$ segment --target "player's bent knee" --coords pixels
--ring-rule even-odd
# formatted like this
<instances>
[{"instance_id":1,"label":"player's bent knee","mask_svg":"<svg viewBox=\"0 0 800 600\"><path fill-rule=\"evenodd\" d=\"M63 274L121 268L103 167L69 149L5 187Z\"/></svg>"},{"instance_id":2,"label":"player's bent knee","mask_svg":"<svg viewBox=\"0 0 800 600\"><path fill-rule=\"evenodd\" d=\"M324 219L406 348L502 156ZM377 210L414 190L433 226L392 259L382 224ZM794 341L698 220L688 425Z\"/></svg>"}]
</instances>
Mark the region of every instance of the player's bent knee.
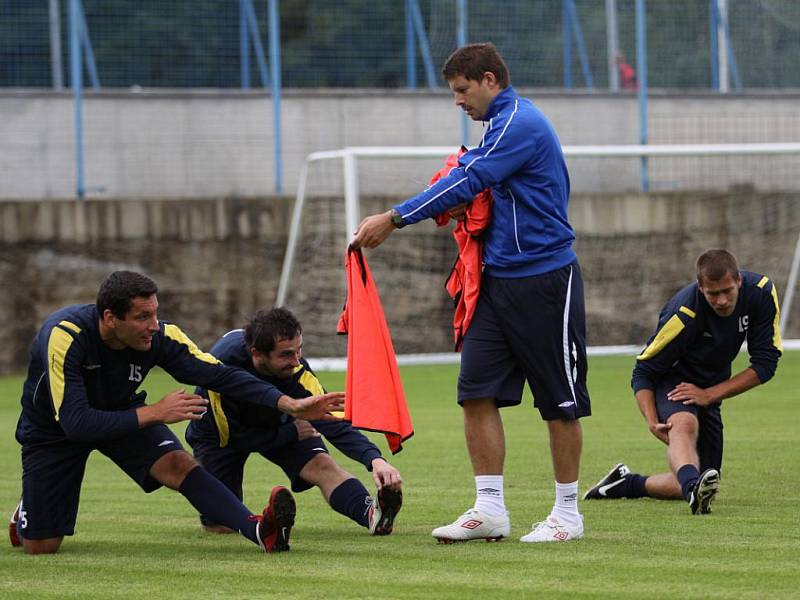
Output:
<instances>
[{"instance_id":1,"label":"player's bent knee","mask_svg":"<svg viewBox=\"0 0 800 600\"><path fill-rule=\"evenodd\" d=\"M688 412L679 412L669 417L668 422L673 426L669 434L694 434L698 431L699 425L697 417L693 414Z\"/></svg>"},{"instance_id":2,"label":"player's bent knee","mask_svg":"<svg viewBox=\"0 0 800 600\"><path fill-rule=\"evenodd\" d=\"M57 553L64 538L62 537L56 537L58 538L37 539L33 540L24 538L22 540L24 553L29 555L50 554Z\"/></svg>"},{"instance_id":3,"label":"player's bent knee","mask_svg":"<svg viewBox=\"0 0 800 600\"><path fill-rule=\"evenodd\" d=\"M320 453L310 460L303 468L300 473L300 477L313 485L319 486L332 479L346 479L351 477L348 473L341 468L329 454L325 453Z\"/></svg>"},{"instance_id":4,"label":"player's bent knee","mask_svg":"<svg viewBox=\"0 0 800 600\"><path fill-rule=\"evenodd\" d=\"M179 488L186 476L195 468L200 464L189 454L183 450L175 450L164 455L157 460L151 467L150 472L151 476L165 486L175 490Z\"/></svg>"}]
</instances>

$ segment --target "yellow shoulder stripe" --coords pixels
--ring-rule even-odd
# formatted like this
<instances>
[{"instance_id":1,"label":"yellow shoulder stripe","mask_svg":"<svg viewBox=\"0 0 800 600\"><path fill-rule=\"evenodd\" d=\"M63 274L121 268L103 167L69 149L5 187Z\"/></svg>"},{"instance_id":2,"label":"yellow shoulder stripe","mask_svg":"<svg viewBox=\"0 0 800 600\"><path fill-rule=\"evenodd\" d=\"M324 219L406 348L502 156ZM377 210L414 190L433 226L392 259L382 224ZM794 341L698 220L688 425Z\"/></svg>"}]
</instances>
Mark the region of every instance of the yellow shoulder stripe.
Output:
<instances>
[{"instance_id":1,"label":"yellow shoulder stripe","mask_svg":"<svg viewBox=\"0 0 800 600\"><path fill-rule=\"evenodd\" d=\"M674 338L678 336L685 326L677 314L672 316L662 328L658 332L656 336L649 346L645 349L643 353L637 356L637 360L648 360L659 354Z\"/></svg>"},{"instance_id":2,"label":"yellow shoulder stripe","mask_svg":"<svg viewBox=\"0 0 800 600\"><path fill-rule=\"evenodd\" d=\"M773 323L773 346L783 355L782 339L780 329L780 309L776 287L773 285L771 293L775 307L775 315Z\"/></svg>"},{"instance_id":3,"label":"yellow shoulder stripe","mask_svg":"<svg viewBox=\"0 0 800 600\"><path fill-rule=\"evenodd\" d=\"M47 352L48 362L48 375L50 388L50 392L55 412L55 420L59 421L59 412L64 399L65 385L64 365L66 355L70 348L73 342L73 338L69 333L58 327L53 327L50 333Z\"/></svg>"},{"instance_id":4,"label":"yellow shoulder stripe","mask_svg":"<svg viewBox=\"0 0 800 600\"><path fill-rule=\"evenodd\" d=\"M696 317L696 313L687 307L685 306L681 306L679 310L681 312L691 317L691 318L695 318Z\"/></svg>"},{"instance_id":5,"label":"yellow shoulder stripe","mask_svg":"<svg viewBox=\"0 0 800 600\"><path fill-rule=\"evenodd\" d=\"M765 276L763 276L761 280L757 283L757 287L762 288L764 287L769 280L769 278Z\"/></svg>"},{"instance_id":6,"label":"yellow shoulder stripe","mask_svg":"<svg viewBox=\"0 0 800 600\"><path fill-rule=\"evenodd\" d=\"M81 333L81 328L76 325L75 324L65 320L60 321L58 325L69 329L76 333Z\"/></svg>"},{"instance_id":7,"label":"yellow shoulder stripe","mask_svg":"<svg viewBox=\"0 0 800 600\"><path fill-rule=\"evenodd\" d=\"M217 364L221 363L214 356L199 349L194 342L190 340L180 328L173 324L165 324L165 333L167 337L177 342L186 346L192 356L204 362L212 364Z\"/></svg>"},{"instance_id":8,"label":"yellow shoulder stripe","mask_svg":"<svg viewBox=\"0 0 800 600\"><path fill-rule=\"evenodd\" d=\"M209 390L208 392L209 400L213 416L218 430L220 442L220 447L226 447L229 441L229 424L222 407L221 395L217 392Z\"/></svg>"},{"instance_id":9,"label":"yellow shoulder stripe","mask_svg":"<svg viewBox=\"0 0 800 600\"><path fill-rule=\"evenodd\" d=\"M314 396L322 395L326 392L323 387L315 375L313 375L310 371L306 370L299 379L299 383Z\"/></svg>"}]
</instances>

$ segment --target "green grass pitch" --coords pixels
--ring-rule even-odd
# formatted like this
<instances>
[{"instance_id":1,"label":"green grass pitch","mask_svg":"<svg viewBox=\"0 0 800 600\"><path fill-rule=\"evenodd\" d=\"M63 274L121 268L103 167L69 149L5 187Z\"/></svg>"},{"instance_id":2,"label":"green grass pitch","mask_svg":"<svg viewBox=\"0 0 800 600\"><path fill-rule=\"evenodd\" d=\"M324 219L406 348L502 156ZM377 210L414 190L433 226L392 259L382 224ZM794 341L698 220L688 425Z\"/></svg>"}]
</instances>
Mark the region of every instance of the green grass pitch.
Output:
<instances>
[{"instance_id":1,"label":"green grass pitch","mask_svg":"<svg viewBox=\"0 0 800 600\"><path fill-rule=\"evenodd\" d=\"M724 479L711 516L691 516L685 503L642 500L580 502L586 525L586 539L568 544L525 545L516 540L550 511L554 493L546 430L527 398L523 406L503 411L507 434L506 499L512 518L512 538L501 543L435 544L430 529L452 520L473 503L474 486L463 439L460 411L454 401L456 366L410 367L401 370L416 432L393 461L405 478L405 502L393 535L377 539L327 507L316 490L298 495L298 515L289 553L265 556L241 537L203 534L190 505L179 494L163 489L147 496L103 456L95 453L88 463L75 537L66 538L59 555L27 557L4 541L0 545L0 598L351 598L472 598L476 597L611 598L796 598L800 596L800 450L798 394L800 389L800 352L788 352L772 382L724 403L726 445ZM649 435L628 388L632 357L599 357L591 359L589 380L594 416L584 420L581 494L619 460L646 474L665 469L664 447ZM0 378L0 509L10 514L20 492L19 448L13 438L22 377ZM246 504L259 512L272 485L285 482L281 471L254 455L248 464L245 478ZM177 386L161 373L153 373L145 383L152 400ZM364 469L334 452L344 465L372 489L371 479ZM345 378L342 373L320 373L328 389L342 389ZM384 438L370 434L385 452Z\"/></svg>"}]
</instances>

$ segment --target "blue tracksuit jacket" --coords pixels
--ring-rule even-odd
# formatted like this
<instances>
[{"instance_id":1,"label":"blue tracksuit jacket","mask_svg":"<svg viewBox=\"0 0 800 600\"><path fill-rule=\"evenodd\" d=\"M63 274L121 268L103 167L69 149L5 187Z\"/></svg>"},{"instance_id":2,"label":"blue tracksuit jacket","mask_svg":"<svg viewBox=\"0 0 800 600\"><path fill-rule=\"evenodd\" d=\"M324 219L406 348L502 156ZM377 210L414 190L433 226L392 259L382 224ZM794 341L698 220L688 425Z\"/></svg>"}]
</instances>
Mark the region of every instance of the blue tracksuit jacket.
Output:
<instances>
[{"instance_id":1,"label":"blue tracksuit jacket","mask_svg":"<svg viewBox=\"0 0 800 600\"><path fill-rule=\"evenodd\" d=\"M485 119L488 125L480 144L460 157L458 167L423 192L394 207L407 225L435 216L459 204L471 201L478 192L490 187L493 195L492 221L485 235L485 272L496 277L514 278L540 274L566 266L576 259L572 246L575 236L567 218L567 211L570 183L559 140L551 124L530 100L519 97L511 86L499 93L490 104Z\"/></svg>"}]
</instances>

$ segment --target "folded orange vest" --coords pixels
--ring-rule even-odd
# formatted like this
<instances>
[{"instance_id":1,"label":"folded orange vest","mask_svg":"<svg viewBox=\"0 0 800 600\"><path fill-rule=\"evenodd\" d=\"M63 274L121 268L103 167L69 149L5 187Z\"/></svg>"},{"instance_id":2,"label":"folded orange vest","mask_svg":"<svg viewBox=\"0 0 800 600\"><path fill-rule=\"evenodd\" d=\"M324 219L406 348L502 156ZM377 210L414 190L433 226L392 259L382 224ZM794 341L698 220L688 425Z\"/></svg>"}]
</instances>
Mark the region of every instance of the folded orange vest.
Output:
<instances>
[{"instance_id":1,"label":"folded orange vest","mask_svg":"<svg viewBox=\"0 0 800 600\"><path fill-rule=\"evenodd\" d=\"M413 429L390 335L378 292L365 259L361 251L348 249L345 261L347 281L347 299L337 327L338 333L348 335L347 365L345 393L345 418L356 428L385 433L392 455L402 450L402 443L413 435Z\"/></svg>"},{"instance_id":2,"label":"folded orange vest","mask_svg":"<svg viewBox=\"0 0 800 600\"><path fill-rule=\"evenodd\" d=\"M453 320L455 351L460 351L464 336L472 320L479 296L483 263L483 243L481 236L491 222L492 192L487 188L476 195L471 203L467 206L464 220L457 221L452 233L458 248L458 256L446 282L445 287L454 302L454 316ZM458 166L458 159L466 150L463 146L458 153L447 158L445 166L436 173L429 182L432 184L442 177L447 176L452 169ZM446 212L434 217L437 225L442 226L447 224L452 217Z\"/></svg>"}]
</instances>

